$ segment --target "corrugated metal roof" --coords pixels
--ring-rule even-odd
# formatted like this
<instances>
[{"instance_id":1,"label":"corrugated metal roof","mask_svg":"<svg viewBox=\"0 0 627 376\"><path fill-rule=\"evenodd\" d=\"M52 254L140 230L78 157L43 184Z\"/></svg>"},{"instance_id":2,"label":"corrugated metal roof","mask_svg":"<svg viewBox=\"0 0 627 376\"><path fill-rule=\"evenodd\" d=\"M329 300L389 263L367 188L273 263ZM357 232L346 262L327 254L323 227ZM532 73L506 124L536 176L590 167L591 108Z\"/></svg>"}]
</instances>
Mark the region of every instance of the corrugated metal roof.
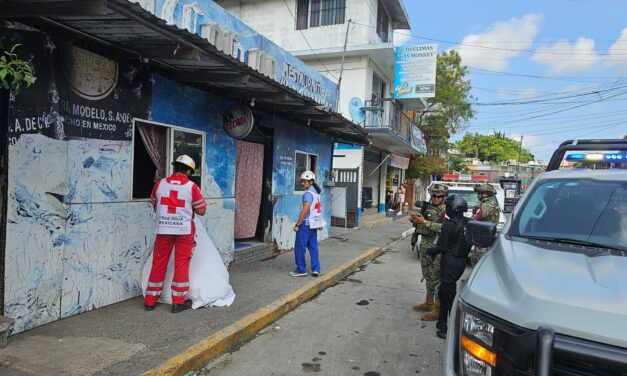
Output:
<instances>
[{"instance_id":1,"label":"corrugated metal roof","mask_svg":"<svg viewBox=\"0 0 627 376\"><path fill-rule=\"evenodd\" d=\"M104 6L97 13L67 11L61 14L51 11L49 15L41 14L36 17L26 17L36 23L43 21L56 27L92 39L129 54L134 54L143 61L148 61L160 68L160 72L178 81L220 92L224 96L234 99L255 98L256 108L274 113L281 117L309 126L331 135L338 141L360 144L368 144L367 132L363 128L335 112L327 111L310 99L262 74L247 65L220 51L206 40L195 34L167 23L139 6L126 0L99 0ZM11 5L12 14L20 14L20 4L24 4L25 9L32 9L32 1L13 1ZM37 1L37 4L55 5L63 2L51 0L49 1ZM19 20L24 21L27 13L23 13Z\"/></svg>"}]
</instances>

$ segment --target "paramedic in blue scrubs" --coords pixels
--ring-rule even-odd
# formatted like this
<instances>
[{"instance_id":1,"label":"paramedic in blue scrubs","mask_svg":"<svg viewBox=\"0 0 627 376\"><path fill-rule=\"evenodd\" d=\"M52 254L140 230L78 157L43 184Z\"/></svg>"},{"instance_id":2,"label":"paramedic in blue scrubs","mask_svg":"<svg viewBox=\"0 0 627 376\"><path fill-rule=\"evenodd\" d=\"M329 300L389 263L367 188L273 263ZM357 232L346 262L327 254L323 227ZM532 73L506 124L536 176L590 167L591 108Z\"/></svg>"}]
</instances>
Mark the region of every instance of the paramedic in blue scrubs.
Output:
<instances>
[{"instance_id":1,"label":"paramedic in blue scrubs","mask_svg":"<svg viewBox=\"0 0 627 376\"><path fill-rule=\"evenodd\" d=\"M290 276L297 277L302 277L308 275L307 271L305 254L307 249L309 250L311 265L311 272L314 277L320 276L320 267L317 237L318 229L322 229L326 224L323 218L320 196L321 189L315 182L315 174L311 171L306 171L301 174L301 184L305 191L302 198L301 212L293 229L296 233L295 250L294 249L295 256L296 268L290 274Z\"/></svg>"}]
</instances>

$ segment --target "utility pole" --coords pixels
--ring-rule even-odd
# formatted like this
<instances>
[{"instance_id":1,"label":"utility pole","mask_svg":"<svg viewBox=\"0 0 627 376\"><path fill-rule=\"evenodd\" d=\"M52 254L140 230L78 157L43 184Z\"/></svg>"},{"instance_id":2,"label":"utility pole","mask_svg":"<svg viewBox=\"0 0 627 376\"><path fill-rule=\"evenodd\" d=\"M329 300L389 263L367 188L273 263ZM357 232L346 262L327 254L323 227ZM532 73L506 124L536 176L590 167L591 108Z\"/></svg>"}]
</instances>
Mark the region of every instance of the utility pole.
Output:
<instances>
[{"instance_id":1,"label":"utility pole","mask_svg":"<svg viewBox=\"0 0 627 376\"><path fill-rule=\"evenodd\" d=\"M523 139L523 135L520 136L520 141L518 157L518 161L516 175L516 180L520 179L519 178L520 163L521 157L522 147Z\"/></svg>"},{"instance_id":2,"label":"utility pole","mask_svg":"<svg viewBox=\"0 0 627 376\"><path fill-rule=\"evenodd\" d=\"M345 57L347 45L348 37L350 29L350 25L352 21L350 18L347 23L347 27L345 37L342 57L340 71L338 81L337 100L336 98L337 102L338 108L339 106L341 85L344 69Z\"/></svg>"}]
</instances>

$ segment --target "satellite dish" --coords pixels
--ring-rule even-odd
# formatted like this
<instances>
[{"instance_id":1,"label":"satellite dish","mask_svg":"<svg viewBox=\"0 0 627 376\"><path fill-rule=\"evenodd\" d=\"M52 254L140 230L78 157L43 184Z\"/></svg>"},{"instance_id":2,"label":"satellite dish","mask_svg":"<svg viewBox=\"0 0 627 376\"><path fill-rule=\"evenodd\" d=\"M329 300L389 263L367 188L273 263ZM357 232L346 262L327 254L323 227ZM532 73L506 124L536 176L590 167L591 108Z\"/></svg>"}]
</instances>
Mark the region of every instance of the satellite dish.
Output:
<instances>
[{"instance_id":1,"label":"satellite dish","mask_svg":"<svg viewBox=\"0 0 627 376\"><path fill-rule=\"evenodd\" d=\"M364 105L362 100L357 97L352 97L349 102L349 113L352 119L357 123L361 123L365 121L366 114L364 110L362 109Z\"/></svg>"}]
</instances>

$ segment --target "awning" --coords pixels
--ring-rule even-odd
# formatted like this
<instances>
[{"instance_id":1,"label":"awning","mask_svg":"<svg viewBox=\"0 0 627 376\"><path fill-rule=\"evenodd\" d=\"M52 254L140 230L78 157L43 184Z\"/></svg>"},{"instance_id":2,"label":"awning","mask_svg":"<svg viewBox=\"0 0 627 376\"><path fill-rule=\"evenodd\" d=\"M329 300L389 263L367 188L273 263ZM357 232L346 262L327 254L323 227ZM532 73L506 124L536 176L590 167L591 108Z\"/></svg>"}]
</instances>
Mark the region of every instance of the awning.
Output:
<instances>
[{"instance_id":1,"label":"awning","mask_svg":"<svg viewBox=\"0 0 627 376\"><path fill-rule=\"evenodd\" d=\"M184 29L171 25L135 4L125 0L15 0L2 2L2 18L19 20L21 22L48 29L53 28L71 33L73 37L97 42L111 49L111 54L120 59L135 59L150 63L163 75L174 80L217 92L221 95L234 100L255 98L255 108L259 109L328 134L336 141L364 145L369 143L368 134L363 128L337 113L333 112L294 90L275 81L236 59L220 51L205 39Z\"/></svg>"}]
</instances>

